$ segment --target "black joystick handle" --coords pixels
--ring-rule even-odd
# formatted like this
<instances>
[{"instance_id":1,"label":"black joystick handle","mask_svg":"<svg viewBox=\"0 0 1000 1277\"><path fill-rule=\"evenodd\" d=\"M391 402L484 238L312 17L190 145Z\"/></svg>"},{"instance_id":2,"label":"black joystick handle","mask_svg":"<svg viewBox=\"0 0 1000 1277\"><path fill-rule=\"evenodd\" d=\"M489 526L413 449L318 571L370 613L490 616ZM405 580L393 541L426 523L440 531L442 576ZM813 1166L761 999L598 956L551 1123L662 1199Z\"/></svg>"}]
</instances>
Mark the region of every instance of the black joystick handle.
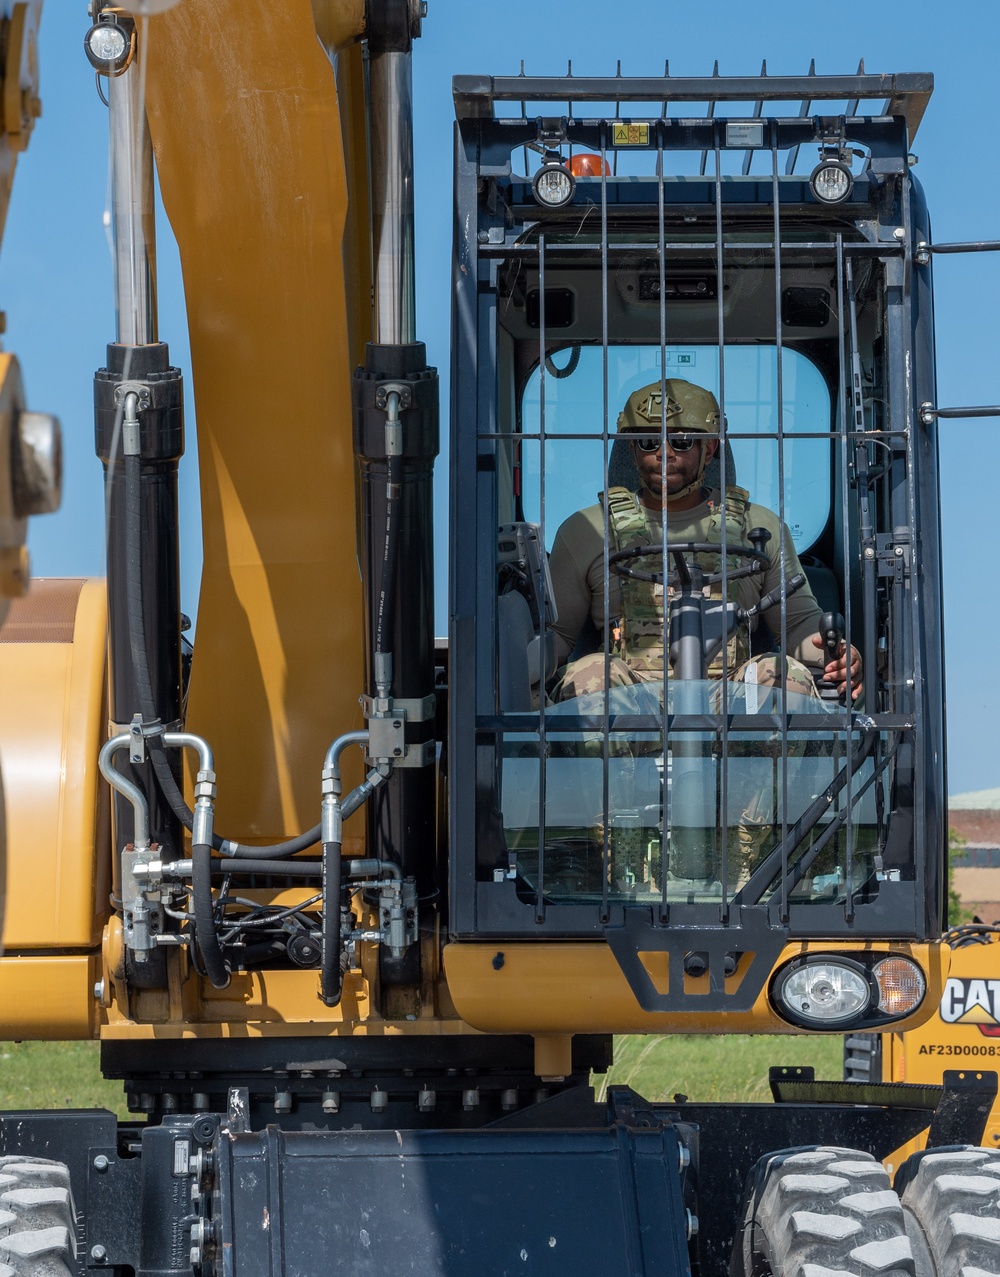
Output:
<instances>
[{"instance_id":1,"label":"black joystick handle","mask_svg":"<svg viewBox=\"0 0 1000 1277\"><path fill-rule=\"evenodd\" d=\"M824 653L824 664L828 664L839 656L846 629L844 618L840 613L827 613L822 614L819 631L823 641ZM843 702L843 698L837 688L837 684L828 680L822 673L816 673L817 687L822 700Z\"/></svg>"},{"instance_id":2,"label":"black joystick handle","mask_svg":"<svg viewBox=\"0 0 1000 1277\"><path fill-rule=\"evenodd\" d=\"M771 538L771 534L765 527L755 527L748 532L748 538L755 551L760 555L764 556L766 547Z\"/></svg>"},{"instance_id":3,"label":"black joystick handle","mask_svg":"<svg viewBox=\"0 0 1000 1277\"><path fill-rule=\"evenodd\" d=\"M840 646L845 638L846 628L844 618L840 613L823 613L820 624L820 631L824 644L825 662L829 663L837 658L840 653Z\"/></svg>"}]
</instances>

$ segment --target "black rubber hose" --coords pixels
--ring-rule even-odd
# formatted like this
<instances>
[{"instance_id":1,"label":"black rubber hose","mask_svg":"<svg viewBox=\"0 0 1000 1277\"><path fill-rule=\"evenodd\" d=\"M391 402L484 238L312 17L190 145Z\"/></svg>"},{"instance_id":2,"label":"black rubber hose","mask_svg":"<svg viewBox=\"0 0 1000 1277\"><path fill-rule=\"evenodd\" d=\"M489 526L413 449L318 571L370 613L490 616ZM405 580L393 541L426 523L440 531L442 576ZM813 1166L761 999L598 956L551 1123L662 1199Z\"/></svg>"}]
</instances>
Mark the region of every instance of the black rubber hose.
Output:
<instances>
[{"instance_id":1,"label":"black rubber hose","mask_svg":"<svg viewBox=\"0 0 1000 1277\"><path fill-rule=\"evenodd\" d=\"M220 839L218 844L213 836L213 846L227 854L240 859L253 860L284 859L317 844L321 833L321 826L318 824L301 834L280 843L259 846L237 843L227 839Z\"/></svg>"},{"instance_id":2,"label":"black rubber hose","mask_svg":"<svg viewBox=\"0 0 1000 1277\"><path fill-rule=\"evenodd\" d=\"M142 579L141 556L142 535L141 512L141 457L136 454L125 454L126 598L130 648L139 710L147 727L158 722L149 671L142 604ZM242 844L213 833L212 847L237 857L251 859L278 859L291 856L318 843L322 829L318 823L312 829L280 843L263 846ZM182 825L190 832L194 818L173 775L160 735L152 735L147 740L156 782L164 799Z\"/></svg>"},{"instance_id":3,"label":"black rubber hose","mask_svg":"<svg viewBox=\"0 0 1000 1277\"><path fill-rule=\"evenodd\" d=\"M222 989L230 984L230 968L223 955L216 928L211 884L212 864L211 847L207 844L195 844L192 848L192 890L196 940L206 975L214 987Z\"/></svg>"},{"instance_id":4,"label":"black rubber hose","mask_svg":"<svg viewBox=\"0 0 1000 1277\"><path fill-rule=\"evenodd\" d=\"M137 454L125 454L125 473L126 597L130 651L139 710L145 727L158 723L149 670L142 603L141 457ZM148 740L150 756L156 781L165 800L187 829L191 829L192 815L185 803L167 759L159 736L150 736Z\"/></svg>"},{"instance_id":5,"label":"black rubber hose","mask_svg":"<svg viewBox=\"0 0 1000 1277\"><path fill-rule=\"evenodd\" d=\"M246 876L262 876L267 875L309 878L321 878L321 862L317 860L250 860L246 858L217 858L212 861L212 876L220 877L230 874Z\"/></svg>"},{"instance_id":6,"label":"black rubber hose","mask_svg":"<svg viewBox=\"0 0 1000 1277\"><path fill-rule=\"evenodd\" d=\"M395 611L396 581L400 535L401 488L403 475L402 457L391 455L388 459L387 512L383 556L376 613L375 636L375 655L388 655L391 650Z\"/></svg>"},{"instance_id":7,"label":"black rubber hose","mask_svg":"<svg viewBox=\"0 0 1000 1277\"><path fill-rule=\"evenodd\" d=\"M322 847L323 908L323 917L321 937L320 992L321 999L327 1007L335 1007L340 1003L342 992L342 978L340 961L341 939L341 918L340 903L342 872L342 844L338 842L323 842Z\"/></svg>"},{"instance_id":8,"label":"black rubber hose","mask_svg":"<svg viewBox=\"0 0 1000 1277\"><path fill-rule=\"evenodd\" d=\"M856 772L872 750L879 733L872 724L866 727L848 762L798 819L788 832L785 839L773 850L734 896L730 904L735 907L759 903L761 896L780 871L786 857L790 857L802 840L828 811L831 803L847 783L848 775Z\"/></svg>"}]
</instances>

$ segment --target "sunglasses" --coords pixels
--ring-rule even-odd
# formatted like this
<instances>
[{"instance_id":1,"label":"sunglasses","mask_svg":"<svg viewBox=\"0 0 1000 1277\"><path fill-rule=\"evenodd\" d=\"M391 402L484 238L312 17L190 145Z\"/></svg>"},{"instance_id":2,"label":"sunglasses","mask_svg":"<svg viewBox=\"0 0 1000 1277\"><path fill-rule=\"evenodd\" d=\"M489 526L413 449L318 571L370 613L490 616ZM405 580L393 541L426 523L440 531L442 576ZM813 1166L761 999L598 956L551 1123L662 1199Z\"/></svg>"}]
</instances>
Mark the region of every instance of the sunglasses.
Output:
<instances>
[{"instance_id":1,"label":"sunglasses","mask_svg":"<svg viewBox=\"0 0 1000 1277\"><path fill-rule=\"evenodd\" d=\"M696 445L696 437L690 434L674 433L667 433L666 438L667 444L674 453L684 453ZM660 451L662 440L660 435L652 435L650 436L635 436L633 441L640 452L651 454Z\"/></svg>"}]
</instances>

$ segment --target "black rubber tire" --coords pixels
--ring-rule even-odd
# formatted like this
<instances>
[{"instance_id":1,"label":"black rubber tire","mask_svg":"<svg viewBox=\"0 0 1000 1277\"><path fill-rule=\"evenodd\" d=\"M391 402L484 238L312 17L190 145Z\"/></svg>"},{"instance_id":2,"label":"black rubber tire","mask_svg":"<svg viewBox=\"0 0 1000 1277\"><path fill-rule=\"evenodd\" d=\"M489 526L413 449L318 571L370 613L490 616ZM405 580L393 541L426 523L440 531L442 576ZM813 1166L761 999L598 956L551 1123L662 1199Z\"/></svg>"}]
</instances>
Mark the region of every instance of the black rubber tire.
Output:
<instances>
[{"instance_id":1,"label":"black rubber tire","mask_svg":"<svg viewBox=\"0 0 1000 1277\"><path fill-rule=\"evenodd\" d=\"M760 1160L749 1176L740 1226L734 1241L730 1277L915 1277L914 1255L906 1231L904 1213L882 1165L867 1153L832 1147L810 1147L775 1152Z\"/></svg>"},{"instance_id":2,"label":"black rubber tire","mask_svg":"<svg viewBox=\"0 0 1000 1277\"><path fill-rule=\"evenodd\" d=\"M69 1171L65 1164L31 1157L0 1156L0 1277L76 1277L76 1225Z\"/></svg>"},{"instance_id":3,"label":"black rubber tire","mask_svg":"<svg viewBox=\"0 0 1000 1277\"><path fill-rule=\"evenodd\" d=\"M1000 1272L1000 1150L967 1146L925 1150L912 1155L898 1170L896 1180L917 1257L917 1277L996 1277Z\"/></svg>"}]
</instances>

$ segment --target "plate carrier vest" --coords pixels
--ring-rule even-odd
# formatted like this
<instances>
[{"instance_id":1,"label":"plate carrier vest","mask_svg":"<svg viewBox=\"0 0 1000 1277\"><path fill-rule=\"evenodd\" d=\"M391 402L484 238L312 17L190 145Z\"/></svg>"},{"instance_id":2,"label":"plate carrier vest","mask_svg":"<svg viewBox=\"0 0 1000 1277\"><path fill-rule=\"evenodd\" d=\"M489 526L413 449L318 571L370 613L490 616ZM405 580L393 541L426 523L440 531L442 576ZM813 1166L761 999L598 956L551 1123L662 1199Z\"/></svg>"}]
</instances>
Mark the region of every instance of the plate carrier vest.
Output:
<instances>
[{"instance_id":1,"label":"plate carrier vest","mask_svg":"<svg viewBox=\"0 0 1000 1277\"><path fill-rule=\"evenodd\" d=\"M622 576L622 615L614 627L614 651L638 675L651 679L663 678L664 667L663 634L664 613L663 585ZM649 522L637 495L625 487L614 487L598 498L606 505L614 551L649 543ZM749 492L735 485L728 485L724 502L715 505L709 517L704 542L722 544L723 513L725 517L725 536L727 544L747 545ZM729 677L750 658L749 633L744 625L728 643L727 672ZM707 574L721 571L722 554L701 553L693 559ZM722 677L723 662L721 650L708 666L709 678ZM722 582L718 581L704 588L708 597L722 599ZM729 601L735 601L737 581L728 582ZM745 560L727 555L730 568L742 566Z\"/></svg>"}]
</instances>

